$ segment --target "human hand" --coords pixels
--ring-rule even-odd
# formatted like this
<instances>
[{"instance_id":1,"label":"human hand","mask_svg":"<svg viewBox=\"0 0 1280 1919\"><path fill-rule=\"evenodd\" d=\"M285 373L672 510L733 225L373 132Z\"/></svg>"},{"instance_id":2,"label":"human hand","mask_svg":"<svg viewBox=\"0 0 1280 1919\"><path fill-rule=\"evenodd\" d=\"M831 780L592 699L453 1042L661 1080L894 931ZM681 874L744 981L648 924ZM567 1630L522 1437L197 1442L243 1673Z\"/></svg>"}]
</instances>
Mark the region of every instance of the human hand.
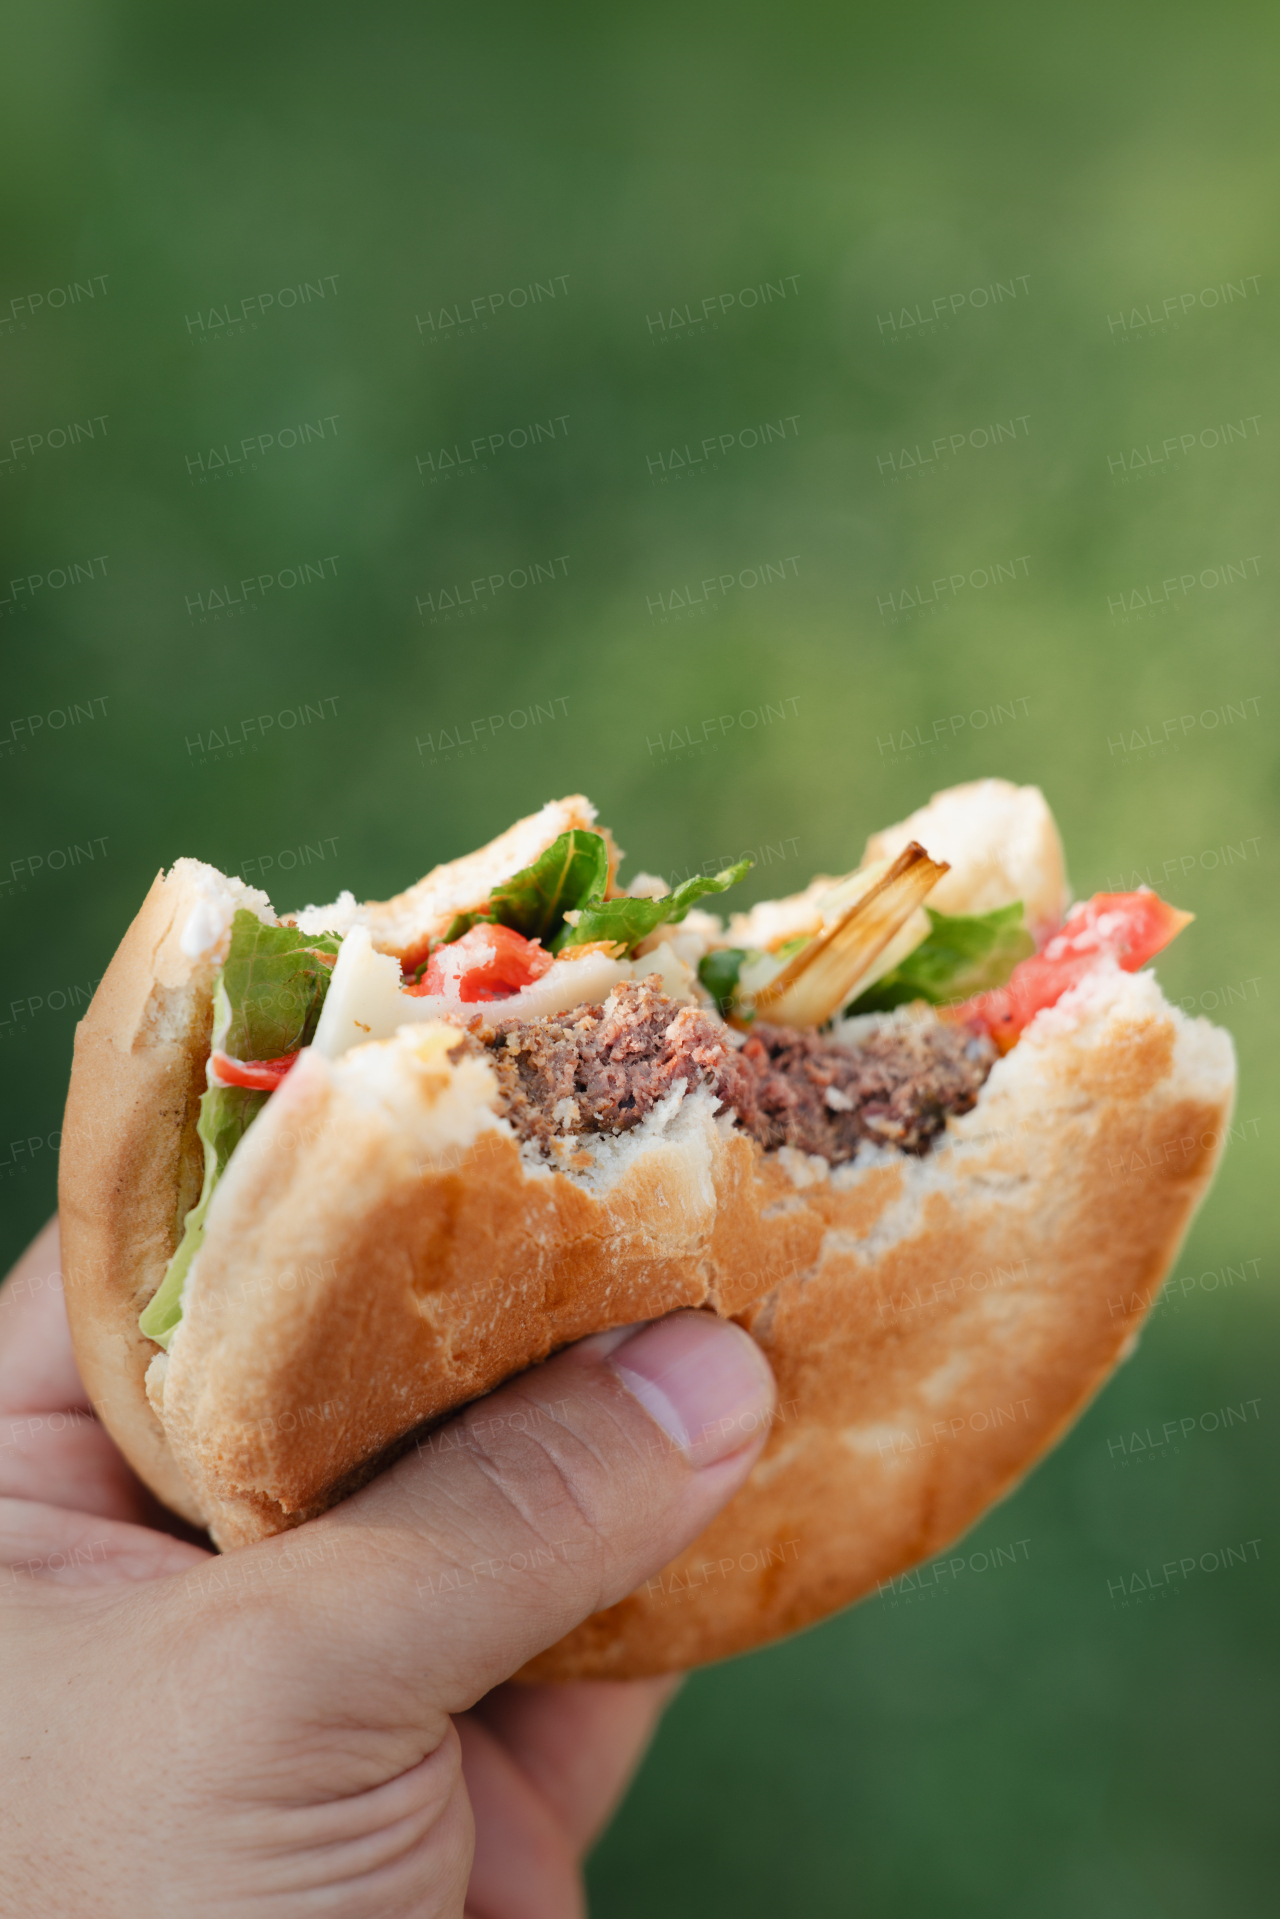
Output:
<instances>
[{"instance_id":1,"label":"human hand","mask_svg":"<svg viewBox=\"0 0 1280 1919\"><path fill-rule=\"evenodd\" d=\"M159 1527L168 1521L93 1418L75 1370L62 1302L55 1223L33 1245L0 1292L0 1626L5 1674L0 1912L72 1919L163 1919L219 1913L287 1919L392 1919L466 1913L473 1919L567 1919L583 1910L578 1859L623 1790L673 1682L526 1687L501 1683L523 1662L594 1610L619 1600L695 1537L751 1470L774 1389L762 1354L740 1329L695 1312L585 1341L478 1403L348 1502L302 1528L223 1557Z\"/></svg>"}]
</instances>

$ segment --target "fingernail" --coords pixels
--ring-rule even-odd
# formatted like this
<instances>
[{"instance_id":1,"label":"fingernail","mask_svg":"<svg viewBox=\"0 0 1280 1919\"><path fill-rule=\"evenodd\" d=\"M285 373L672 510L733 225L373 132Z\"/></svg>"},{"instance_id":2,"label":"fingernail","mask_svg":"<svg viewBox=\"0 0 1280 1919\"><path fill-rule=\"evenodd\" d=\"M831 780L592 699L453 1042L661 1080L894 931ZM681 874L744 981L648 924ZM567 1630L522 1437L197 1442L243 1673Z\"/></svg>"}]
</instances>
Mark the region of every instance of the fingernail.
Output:
<instances>
[{"instance_id":1,"label":"fingernail","mask_svg":"<svg viewBox=\"0 0 1280 1919\"><path fill-rule=\"evenodd\" d=\"M598 1358L606 1357L622 1344L632 1339L654 1322L647 1320L630 1324L584 1338L576 1344L575 1350L581 1354L588 1354Z\"/></svg>"},{"instance_id":2,"label":"fingernail","mask_svg":"<svg viewBox=\"0 0 1280 1919\"><path fill-rule=\"evenodd\" d=\"M749 1443L764 1431L777 1394L772 1374L760 1347L736 1325L705 1312L681 1312L643 1328L612 1351L604 1360L676 1446L697 1467L709 1466Z\"/></svg>"}]
</instances>

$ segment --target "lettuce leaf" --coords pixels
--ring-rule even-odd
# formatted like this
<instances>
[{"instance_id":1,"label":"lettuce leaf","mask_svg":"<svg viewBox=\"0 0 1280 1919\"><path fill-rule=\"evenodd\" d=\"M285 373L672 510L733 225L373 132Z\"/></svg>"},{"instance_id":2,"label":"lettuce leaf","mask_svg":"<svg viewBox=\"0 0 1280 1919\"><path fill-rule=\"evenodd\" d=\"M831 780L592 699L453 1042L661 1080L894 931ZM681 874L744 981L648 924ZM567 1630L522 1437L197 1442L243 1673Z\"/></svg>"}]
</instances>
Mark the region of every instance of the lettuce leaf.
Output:
<instances>
[{"instance_id":1,"label":"lettuce leaf","mask_svg":"<svg viewBox=\"0 0 1280 1919\"><path fill-rule=\"evenodd\" d=\"M449 944L478 923L497 923L510 927L527 939L542 939L544 943L563 928L565 912L581 907L594 896L603 896L608 874L608 852L602 835L574 828L558 837L533 864L492 890L487 908L455 916L443 939Z\"/></svg>"},{"instance_id":2,"label":"lettuce leaf","mask_svg":"<svg viewBox=\"0 0 1280 1919\"><path fill-rule=\"evenodd\" d=\"M554 941L552 950L558 952L595 941L614 941L631 948L660 925L681 921L698 900L711 893L722 893L743 878L754 863L748 857L709 879L701 876L690 879L661 899L619 898L607 901L597 897L588 900L578 914L575 925L566 925Z\"/></svg>"},{"instance_id":3,"label":"lettuce leaf","mask_svg":"<svg viewBox=\"0 0 1280 1919\"><path fill-rule=\"evenodd\" d=\"M608 852L603 836L575 828L557 838L535 862L492 891L487 908L455 916L444 937L448 944L479 923L501 923L531 939L540 938L547 950L558 953L575 946L606 940L632 947L660 924L682 920L698 899L736 883L752 866L749 858L712 878L693 878L662 899L603 899L608 877ZM570 924L565 915L576 914L576 924Z\"/></svg>"},{"instance_id":4,"label":"lettuce leaf","mask_svg":"<svg viewBox=\"0 0 1280 1919\"><path fill-rule=\"evenodd\" d=\"M228 952L214 989L213 1048L239 1060L276 1059L311 1043L328 988L331 969L319 955L337 955L341 942L335 934L306 935L291 927L268 927L243 908L234 915ZM262 1090L216 1086L202 1094L197 1132L204 1149L204 1175L200 1198L186 1216L182 1237L158 1290L139 1317L140 1331L166 1349L182 1316L181 1295L187 1272L203 1241L205 1218L215 1189L237 1144L270 1095Z\"/></svg>"},{"instance_id":5,"label":"lettuce leaf","mask_svg":"<svg viewBox=\"0 0 1280 1919\"><path fill-rule=\"evenodd\" d=\"M929 935L898 966L877 981L845 1010L852 1015L885 1011L917 999L936 1004L959 1001L1004 985L1018 962L1035 951L1034 942L1022 923L1022 903L1018 902L982 916L947 916L925 908L932 926Z\"/></svg>"},{"instance_id":6,"label":"lettuce leaf","mask_svg":"<svg viewBox=\"0 0 1280 1919\"><path fill-rule=\"evenodd\" d=\"M716 999L722 1013L727 1016L735 1007L741 983L741 970L749 962L754 963L769 955L779 964L778 970L810 943L811 935L803 934L784 941L767 956L764 949L716 948L705 955L698 967L699 978ZM736 1007L739 1016L747 1020L755 1017L749 997L747 1003Z\"/></svg>"},{"instance_id":7,"label":"lettuce leaf","mask_svg":"<svg viewBox=\"0 0 1280 1919\"><path fill-rule=\"evenodd\" d=\"M706 954L698 964L698 978L715 1000L721 1012L727 1015L731 1008L737 992L741 967L748 956L748 949L716 948Z\"/></svg>"},{"instance_id":8,"label":"lettuce leaf","mask_svg":"<svg viewBox=\"0 0 1280 1919\"><path fill-rule=\"evenodd\" d=\"M276 1059L311 1043L327 991L331 969L319 955L336 956L342 941L333 934L307 935L292 927L263 925L250 911L239 909L234 916L229 949L215 988L213 1046L236 1060Z\"/></svg>"},{"instance_id":9,"label":"lettuce leaf","mask_svg":"<svg viewBox=\"0 0 1280 1919\"><path fill-rule=\"evenodd\" d=\"M215 1087L203 1093L197 1130L204 1149L204 1179L199 1201L186 1215L183 1237L168 1266L161 1285L140 1316L139 1325L143 1334L167 1350L173 1333L182 1316L181 1293L189 1267L202 1242L206 1214L217 1183L239 1141L270 1094L237 1087Z\"/></svg>"}]
</instances>

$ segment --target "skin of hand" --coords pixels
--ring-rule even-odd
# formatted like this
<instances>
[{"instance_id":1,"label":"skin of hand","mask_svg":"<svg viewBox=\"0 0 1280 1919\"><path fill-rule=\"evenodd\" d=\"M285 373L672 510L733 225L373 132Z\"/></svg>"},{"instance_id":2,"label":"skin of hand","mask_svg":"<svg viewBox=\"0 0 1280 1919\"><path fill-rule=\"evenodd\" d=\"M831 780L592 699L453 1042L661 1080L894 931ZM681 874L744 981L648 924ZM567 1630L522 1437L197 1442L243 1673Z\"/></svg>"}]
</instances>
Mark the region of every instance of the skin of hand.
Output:
<instances>
[{"instance_id":1,"label":"skin of hand","mask_svg":"<svg viewBox=\"0 0 1280 1919\"><path fill-rule=\"evenodd\" d=\"M64 1918L406 1919L572 1919L584 1911L579 1859L623 1791L675 1682L504 1685L512 1671L593 1611L622 1599L694 1539L745 1478L759 1451L775 1392L764 1356L740 1328L693 1311L587 1339L475 1404L352 1499L302 1528L221 1557L194 1542L138 1482L90 1410L71 1355L53 1221L0 1290L0 1828L0 1913Z\"/></svg>"}]
</instances>

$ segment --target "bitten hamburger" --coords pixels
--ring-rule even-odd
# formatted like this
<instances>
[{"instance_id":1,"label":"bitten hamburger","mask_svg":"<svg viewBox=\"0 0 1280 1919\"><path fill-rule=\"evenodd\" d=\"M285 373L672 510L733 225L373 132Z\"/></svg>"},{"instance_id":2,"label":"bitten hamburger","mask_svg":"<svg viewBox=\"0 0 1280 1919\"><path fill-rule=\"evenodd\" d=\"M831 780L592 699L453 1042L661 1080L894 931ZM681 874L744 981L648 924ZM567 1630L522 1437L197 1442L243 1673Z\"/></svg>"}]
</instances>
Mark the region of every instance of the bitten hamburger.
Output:
<instances>
[{"instance_id":1,"label":"bitten hamburger","mask_svg":"<svg viewBox=\"0 0 1280 1919\"><path fill-rule=\"evenodd\" d=\"M556 802L387 902L338 901L278 917L265 894L192 859L157 877L78 1030L64 1134L60 1196L68 1307L81 1371L98 1412L144 1481L226 1550L304 1522L342 1498L465 1402L585 1335L692 1306L733 1317L758 1339L778 1376L779 1412L752 1477L701 1538L643 1590L588 1621L526 1669L528 1678L631 1677L714 1660L810 1623L946 1547L1055 1441L1129 1349L1215 1167L1235 1084L1230 1037L1168 1004L1145 964L1189 919L1144 890L1070 905L1057 831L1040 792L991 779L951 790L869 842L858 870L724 920L710 912L747 864L670 889L649 875L620 885L618 849L581 796Z\"/></svg>"}]
</instances>

